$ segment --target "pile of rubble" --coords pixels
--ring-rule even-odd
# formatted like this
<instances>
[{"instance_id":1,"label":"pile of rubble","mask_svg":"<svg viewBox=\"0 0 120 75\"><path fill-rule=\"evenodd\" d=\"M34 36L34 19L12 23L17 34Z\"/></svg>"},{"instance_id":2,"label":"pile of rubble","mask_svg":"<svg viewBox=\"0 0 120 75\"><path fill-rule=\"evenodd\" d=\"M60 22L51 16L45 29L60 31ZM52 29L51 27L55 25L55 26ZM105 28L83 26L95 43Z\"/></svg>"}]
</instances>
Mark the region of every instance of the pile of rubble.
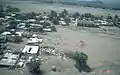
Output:
<instances>
[{"instance_id":1,"label":"pile of rubble","mask_svg":"<svg viewBox=\"0 0 120 75\"><path fill-rule=\"evenodd\" d=\"M51 55L55 55L55 56L59 54L56 52L54 47L44 46L46 47L41 47L40 50L42 54Z\"/></svg>"}]
</instances>

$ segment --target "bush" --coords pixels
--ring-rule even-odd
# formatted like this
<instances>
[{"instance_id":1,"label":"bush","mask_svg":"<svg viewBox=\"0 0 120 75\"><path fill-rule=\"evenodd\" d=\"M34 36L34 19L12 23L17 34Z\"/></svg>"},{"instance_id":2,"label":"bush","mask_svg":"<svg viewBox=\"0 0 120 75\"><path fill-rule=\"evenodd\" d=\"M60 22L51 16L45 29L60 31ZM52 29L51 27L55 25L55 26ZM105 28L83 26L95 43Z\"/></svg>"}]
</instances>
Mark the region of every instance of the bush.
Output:
<instances>
[{"instance_id":1,"label":"bush","mask_svg":"<svg viewBox=\"0 0 120 75\"><path fill-rule=\"evenodd\" d=\"M53 24L58 25L59 23L57 18L53 18L52 21Z\"/></svg>"},{"instance_id":2,"label":"bush","mask_svg":"<svg viewBox=\"0 0 120 75\"><path fill-rule=\"evenodd\" d=\"M87 72L91 72L93 70L87 65L88 55L84 54L86 53L80 52L76 52L74 53L67 54L68 56L69 57L76 61L75 67L79 70L80 73L82 71Z\"/></svg>"},{"instance_id":3,"label":"bush","mask_svg":"<svg viewBox=\"0 0 120 75\"><path fill-rule=\"evenodd\" d=\"M73 14L72 16L73 18L77 18L81 15L77 12Z\"/></svg>"},{"instance_id":4,"label":"bush","mask_svg":"<svg viewBox=\"0 0 120 75\"><path fill-rule=\"evenodd\" d=\"M53 31L57 31L54 25L53 27L52 25L51 30Z\"/></svg>"},{"instance_id":5,"label":"bush","mask_svg":"<svg viewBox=\"0 0 120 75\"><path fill-rule=\"evenodd\" d=\"M14 42L17 43L19 43L23 41L21 36L15 36L14 38Z\"/></svg>"},{"instance_id":6,"label":"bush","mask_svg":"<svg viewBox=\"0 0 120 75\"><path fill-rule=\"evenodd\" d=\"M52 25L48 22L43 22L42 24L44 29L45 28L48 26L50 26Z\"/></svg>"},{"instance_id":7,"label":"bush","mask_svg":"<svg viewBox=\"0 0 120 75\"><path fill-rule=\"evenodd\" d=\"M35 74L33 73L39 74L40 73L40 69L41 61L39 58L33 57L29 63L27 63L28 69L30 73Z\"/></svg>"},{"instance_id":8,"label":"bush","mask_svg":"<svg viewBox=\"0 0 120 75\"><path fill-rule=\"evenodd\" d=\"M69 13L68 12L65 8L60 14L59 12L59 16L62 18L66 17Z\"/></svg>"}]
</instances>

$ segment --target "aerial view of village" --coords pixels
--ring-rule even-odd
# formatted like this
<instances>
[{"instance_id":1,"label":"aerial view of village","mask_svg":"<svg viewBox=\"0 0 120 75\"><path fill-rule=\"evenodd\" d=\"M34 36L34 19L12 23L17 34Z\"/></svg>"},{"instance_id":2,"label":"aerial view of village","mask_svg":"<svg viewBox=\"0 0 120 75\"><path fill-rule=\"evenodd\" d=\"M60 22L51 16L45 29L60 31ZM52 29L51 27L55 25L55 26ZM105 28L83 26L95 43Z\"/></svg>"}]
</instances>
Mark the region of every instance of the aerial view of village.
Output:
<instances>
[{"instance_id":1,"label":"aerial view of village","mask_svg":"<svg viewBox=\"0 0 120 75\"><path fill-rule=\"evenodd\" d=\"M0 75L120 75L120 54L119 56L120 50L120 8L116 8L117 4L113 6L112 4L108 6L103 2L108 0L0 0Z\"/></svg>"}]
</instances>

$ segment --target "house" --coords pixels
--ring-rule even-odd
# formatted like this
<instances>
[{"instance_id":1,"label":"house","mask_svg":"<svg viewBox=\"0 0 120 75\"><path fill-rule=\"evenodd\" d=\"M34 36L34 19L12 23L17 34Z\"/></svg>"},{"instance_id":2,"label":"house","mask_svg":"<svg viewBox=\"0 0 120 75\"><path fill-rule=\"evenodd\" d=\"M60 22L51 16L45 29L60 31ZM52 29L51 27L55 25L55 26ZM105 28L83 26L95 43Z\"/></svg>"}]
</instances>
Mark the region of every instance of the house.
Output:
<instances>
[{"instance_id":1,"label":"house","mask_svg":"<svg viewBox=\"0 0 120 75\"><path fill-rule=\"evenodd\" d=\"M6 35L11 35L11 32L4 32L0 35L8 36Z\"/></svg>"},{"instance_id":2,"label":"house","mask_svg":"<svg viewBox=\"0 0 120 75\"><path fill-rule=\"evenodd\" d=\"M36 44L44 42L43 41L43 39L39 39L35 37L30 38L28 40L28 44Z\"/></svg>"},{"instance_id":3,"label":"house","mask_svg":"<svg viewBox=\"0 0 120 75\"><path fill-rule=\"evenodd\" d=\"M15 34L21 37L22 37L23 32L15 32Z\"/></svg>"},{"instance_id":4,"label":"house","mask_svg":"<svg viewBox=\"0 0 120 75\"><path fill-rule=\"evenodd\" d=\"M22 53L31 54L37 54L39 51L39 46L31 45L25 45L25 46L22 51Z\"/></svg>"},{"instance_id":5,"label":"house","mask_svg":"<svg viewBox=\"0 0 120 75\"><path fill-rule=\"evenodd\" d=\"M48 20L50 18L47 16L43 16L43 19Z\"/></svg>"},{"instance_id":6,"label":"house","mask_svg":"<svg viewBox=\"0 0 120 75\"><path fill-rule=\"evenodd\" d=\"M35 19L29 19L26 21L32 23L36 21Z\"/></svg>"},{"instance_id":7,"label":"house","mask_svg":"<svg viewBox=\"0 0 120 75\"><path fill-rule=\"evenodd\" d=\"M90 27L98 27L100 26L92 21L84 20L79 20L77 24L77 26Z\"/></svg>"},{"instance_id":8,"label":"house","mask_svg":"<svg viewBox=\"0 0 120 75\"><path fill-rule=\"evenodd\" d=\"M101 24L99 25L103 26L108 24L108 22L104 20L97 20L94 22Z\"/></svg>"},{"instance_id":9,"label":"house","mask_svg":"<svg viewBox=\"0 0 120 75\"><path fill-rule=\"evenodd\" d=\"M60 25L65 26L68 24L64 21L59 21Z\"/></svg>"},{"instance_id":10,"label":"house","mask_svg":"<svg viewBox=\"0 0 120 75\"><path fill-rule=\"evenodd\" d=\"M14 17L17 15L13 13L12 12L11 16Z\"/></svg>"},{"instance_id":11,"label":"house","mask_svg":"<svg viewBox=\"0 0 120 75\"><path fill-rule=\"evenodd\" d=\"M30 27L28 29L29 31L38 32L42 31L43 25L39 24L30 23Z\"/></svg>"},{"instance_id":12,"label":"house","mask_svg":"<svg viewBox=\"0 0 120 75\"><path fill-rule=\"evenodd\" d=\"M17 25L17 29L18 28L24 29L26 24L24 23L20 23Z\"/></svg>"},{"instance_id":13,"label":"house","mask_svg":"<svg viewBox=\"0 0 120 75\"><path fill-rule=\"evenodd\" d=\"M10 16L5 16L5 19L10 19L12 17Z\"/></svg>"},{"instance_id":14,"label":"house","mask_svg":"<svg viewBox=\"0 0 120 75\"><path fill-rule=\"evenodd\" d=\"M9 53L5 53L1 59L0 60L0 66L8 67L13 66L16 64L19 57L19 55L17 54Z\"/></svg>"},{"instance_id":15,"label":"house","mask_svg":"<svg viewBox=\"0 0 120 75\"><path fill-rule=\"evenodd\" d=\"M21 42L22 41L22 34L24 34L22 32L15 32L14 30L11 30L11 32L4 32L1 34L2 36L6 36L7 41L11 42L20 41ZM12 32L12 33L11 33Z\"/></svg>"},{"instance_id":16,"label":"house","mask_svg":"<svg viewBox=\"0 0 120 75\"><path fill-rule=\"evenodd\" d=\"M43 28L43 31L47 32L51 32L53 30L50 28Z\"/></svg>"}]
</instances>

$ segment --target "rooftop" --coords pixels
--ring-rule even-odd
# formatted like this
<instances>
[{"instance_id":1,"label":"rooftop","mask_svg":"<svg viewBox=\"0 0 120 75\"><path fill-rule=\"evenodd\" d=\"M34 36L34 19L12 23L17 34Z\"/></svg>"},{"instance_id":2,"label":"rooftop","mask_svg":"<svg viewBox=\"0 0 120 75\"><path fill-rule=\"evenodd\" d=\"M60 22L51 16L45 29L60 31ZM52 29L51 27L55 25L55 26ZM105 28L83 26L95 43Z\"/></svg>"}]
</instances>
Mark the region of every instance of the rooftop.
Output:
<instances>
[{"instance_id":1,"label":"rooftop","mask_svg":"<svg viewBox=\"0 0 120 75\"><path fill-rule=\"evenodd\" d=\"M17 61L17 60L19 56L18 54L8 53L4 54L4 55L0 61L0 65L3 66L14 66Z\"/></svg>"},{"instance_id":2,"label":"rooftop","mask_svg":"<svg viewBox=\"0 0 120 75\"><path fill-rule=\"evenodd\" d=\"M35 54L38 53L39 47L39 46L28 45L24 45L26 46L24 47L22 52L25 53L31 54Z\"/></svg>"}]
</instances>

